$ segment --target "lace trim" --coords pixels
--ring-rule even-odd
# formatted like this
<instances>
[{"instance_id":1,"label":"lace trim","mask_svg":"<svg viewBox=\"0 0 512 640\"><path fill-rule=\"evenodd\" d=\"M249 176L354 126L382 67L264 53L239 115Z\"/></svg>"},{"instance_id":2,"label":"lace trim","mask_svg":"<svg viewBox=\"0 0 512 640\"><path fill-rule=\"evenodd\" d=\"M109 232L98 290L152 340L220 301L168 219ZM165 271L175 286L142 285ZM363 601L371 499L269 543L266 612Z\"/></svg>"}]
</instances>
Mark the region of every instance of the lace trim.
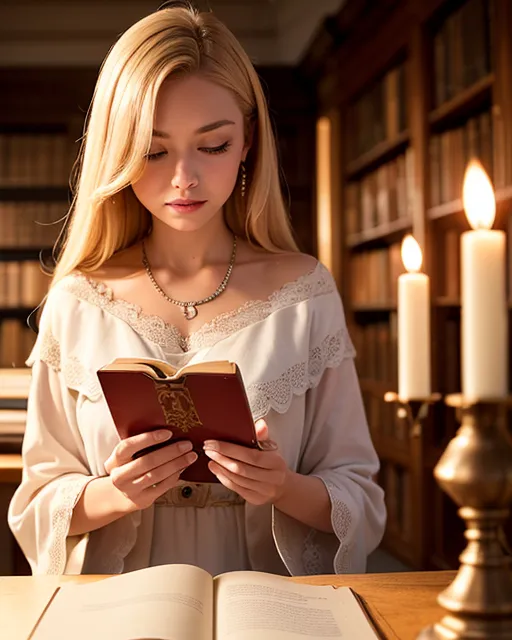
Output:
<instances>
[{"instance_id":1,"label":"lace trim","mask_svg":"<svg viewBox=\"0 0 512 640\"><path fill-rule=\"evenodd\" d=\"M40 359L57 372L61 372L67 387L82 392L90 398L95 399L101 396L101 388L95 376L91 374L76 356L68 356L63 363L61 353L60 344L48 328L40 337Z\"/></svg>"},{"instance_id":2,"label":"lace trim","mask_svg":"<svg viewBox=\"0 0 512 640\"><path fill-rule=\"evenodd\" d=\"M338 498L335 486L329 482L324 482L330 497L332 507L331 512L331 519L334 532L340 543L340 545L334 559L334 570L336 574L347 573L350 567L350 553L351 545L346 542L352 525L352 514L350 509L347 504Z\"/></svg>"},{"instance_id":3,"label":"lace trim","mask_svg":"<svg viewBox=\"0 0 512 640\"><path fill-rule=\"evenodd\" d=\"M355 356L355 351L346 327L342 327L335 335L328 335L320 345L310 350L308 361L295 364L285 372L277 379L262 383L255 383L249 386L247 390L251 412L256 419L265 415L272 409L279 413L286 413L290 406L294 395L301 395L318 384L325 369L338 366L344 358Z\"/></svg>"},{"instance_id":4,"label":"lace trim","mask_svg":"<svg viewBox=\"0 0 512 640\"><path fill-rule=\"evenodd\" d=\"M93 479L92 477L70 479L62 478L59 482L61 483L57 490L56 495L52 503L59 506L52 512L52 538L48 553L48 562L43 572L52 575L60 575L65 572L67 557L66 539L67 539L74 506L78 498L88 482Z\"/></svg>"},{"instance_id":5,"label":"lace trim","mask_svg":"<svg viewBox=\"0 0 512 640\"><path fill-rule=\"evenodd\" d=\"M150 341L159 345L164 349L171 349L177 346L184 352L213 345L226 335L230 335L248 326L266 318L277 310L293 305L311 298L331 293L336 289L329 271L319 262L314 269L295 280L285 285L269 296L267 300L250 300L239 308L221 314L203 325L196 331L187 336L183 336L178 329L158 316L145 314L139 305L120 299L115 298L112 289L105 284L97 281L83 274L74 275L65 281L64 288L81 300L94 304L127 323L139 334Z\"/></svg>"}]
</instances>

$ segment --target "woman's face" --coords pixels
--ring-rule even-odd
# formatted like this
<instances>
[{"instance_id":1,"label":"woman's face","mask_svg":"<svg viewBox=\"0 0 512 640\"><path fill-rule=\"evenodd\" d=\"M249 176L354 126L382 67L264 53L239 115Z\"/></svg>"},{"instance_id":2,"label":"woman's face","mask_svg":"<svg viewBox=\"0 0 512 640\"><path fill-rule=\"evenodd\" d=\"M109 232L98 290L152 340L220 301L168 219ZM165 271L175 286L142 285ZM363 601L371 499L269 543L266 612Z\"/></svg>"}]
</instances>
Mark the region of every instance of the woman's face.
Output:
<instances>
[{"instance_id":1,"label":"woman's face","mask_svg":"<svg viewBox=\"0 0 512 640\"><path fill-rule=\"evenodd\" d=\"M153 125L153 137L145 168L141 178L132 185L136 196L152 215L176 230L193 231L202 228L217 215L235 187L239 173L240 161L244 160L248 149L244 139L244 122L242 113L233 96L228 90L196 74L177 79L168 79L162 86L158 95Z\"/></svg>"}]
</instances>

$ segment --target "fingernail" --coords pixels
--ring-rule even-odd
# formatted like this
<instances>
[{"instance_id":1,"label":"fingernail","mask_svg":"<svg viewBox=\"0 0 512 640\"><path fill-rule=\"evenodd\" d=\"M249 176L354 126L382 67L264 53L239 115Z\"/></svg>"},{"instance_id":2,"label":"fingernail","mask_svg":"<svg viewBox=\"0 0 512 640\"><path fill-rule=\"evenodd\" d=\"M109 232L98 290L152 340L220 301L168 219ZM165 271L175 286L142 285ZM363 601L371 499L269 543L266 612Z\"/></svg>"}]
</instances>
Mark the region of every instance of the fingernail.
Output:
<instances>
[{"instance_id":1,"label":"fingernail","mask_svg":"<svg viewBox=\"0 0 512 640\"><path fill-rule=\"evenodd\" d=\"M172 432L169 430L160 430L155 432L154 433L154 437L156 441L163 441L168 439L172 436Z\"/></svg>"},{"instance_id":2,"label":"fingernail","mask_svg":"<svg viewBox=\"0 0 512 640\"><path fill-rule=\"evenodd\" d=\"M186 456L185 460L187 464L190 464L196 461L198 457L196 453L194 451Z\"/></svg>"},{"instance_id":3,"label":"fingernail","mask_svg":"<svg viewBox=\"0 0 512 640\"><path fill-rule=\"evenodd\" d=\"M217 445L216 441L212 440L206 440L205 442L204 440L203 449L206 450L215 450L218 448Z\"/></svg>"},{"instance_id":4,"label":"fingernail","mask_svg":"<svg viewBox=\"0 0 512 640\"><path fill-rule=\"evenodd\" d=\"M184 453L191 450L193 447L191 442L189 441L185 441L180 443L179 442L178 448L181 453Z\"/></svg>"}]
</instances>

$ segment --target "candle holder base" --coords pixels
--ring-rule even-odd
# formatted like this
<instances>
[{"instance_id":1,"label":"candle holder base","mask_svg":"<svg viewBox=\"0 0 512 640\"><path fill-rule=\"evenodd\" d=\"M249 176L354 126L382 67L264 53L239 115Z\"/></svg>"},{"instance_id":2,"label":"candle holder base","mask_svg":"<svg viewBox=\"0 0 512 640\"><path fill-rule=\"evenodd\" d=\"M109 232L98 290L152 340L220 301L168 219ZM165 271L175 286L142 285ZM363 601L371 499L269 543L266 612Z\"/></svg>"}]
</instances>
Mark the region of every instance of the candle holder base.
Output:
<instances>
[{"instance_id":1,"label":"candle holder base","mask_svg":"<svg viewBox=\"0 0 512 640\"><path fill-rule=\"evenodd\" d=\"M385 393L384 398L385 402L398 404L397 416L401 419L406 421L409 431L410 437L417 437L421 436L422 430L422 423L427 417L430 405L437 403L442 397L440 393L434 393L425 398L411 399L406 400L399 397L397 393L389 391Z\"/></svg>"},{"instance_id":2,"label":"candle holder base","mask_svg":"<svg viewBox=\"0 0 512 640\"><path fill-rule=\"evenodd\" d=\"M461 421L461 426L441 457L434 471L438 484L460 507L459 514L466 522L465 536L469 543L460 556L461 565L455 579L438 597L438 602L446 613L440 621L420 633L417 640L502 640L512 638L512 573L510 569L511 558L504 553L502 525L509 513L508 506L512 498L512 440L507 430L505 409L512 404L512 398L488 399L474 403L460 395L450 395L445 400L448 405L456 408Z\"/></svg>"}]
</instances>

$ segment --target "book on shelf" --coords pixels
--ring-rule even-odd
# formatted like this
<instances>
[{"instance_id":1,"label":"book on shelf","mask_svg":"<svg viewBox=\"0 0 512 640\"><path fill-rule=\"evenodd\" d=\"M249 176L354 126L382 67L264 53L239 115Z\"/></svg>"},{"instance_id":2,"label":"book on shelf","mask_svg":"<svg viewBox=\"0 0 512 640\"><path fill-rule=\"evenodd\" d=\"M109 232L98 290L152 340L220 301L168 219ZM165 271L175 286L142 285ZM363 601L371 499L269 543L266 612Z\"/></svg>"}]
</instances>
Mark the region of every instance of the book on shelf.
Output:
<instances>
[{"instance_id":1,"label":"book on shelf","mask_svg":"<svg viewBox=\"0 0 512 640\"><path fill-rule=\"evenodd\" d=\"M350 106L350 117L352 134L349 156L350 160L354 160L371 150L381 142L393 140L406 129L407 124L405 90L405 65L402 63L389 70L379 79L375 82Z\"/></svg>"},{"instance_id":2,"label":"book on shelf","mask_svg":"<svg viewBox=\"0 0 512 640\"><path fill-rule=\"evenodd\" d=\"M411 219L414 209L414 150L409 148L403 153L372 170L359 179L347 182L345 186L345 217L346 233L348 236L361 232L365 232L379 227L385 232L388 225L397 220Z\"/></svg>"},{"instance_id":3,"label":"book on shelf","mask_svg":"<svg viewBox=\"0 0 512 640\"><path fill-rule=\"evenodd\" d=\"M315 640L328 637L350 640L375 640L380 637L376 627L364 609L360 597L348 587L320 586L294 583L288 578L260 572L230 572L213 577L203 569L190 565L175 564L151 567L81 585L64 585L55 591L30 636L31 640L91 640L129 640L134 638L214 640L264 640Z\"/></svg>"},{"instance_id":4,"label":"book on shelf","mask_svg":"<svg viewBox=\"0 0 512 640\"><path fill-rule=\"evenodd\" d=\"M203 362L187 365L177 370L167 362L148 358L119 358L99 370L97 374L113 419L121 439L160 428L168 428L173 434L171 438L163 443L144 449L141 454L181 440L190 440L199 458L180 475L181 479L192 482L219 482L208 467L209 458L203 452L203 442L208 439L221 440L257 449L264 449L265 443L258 442L246 392L240 370L236 364L226 361Z\"/></svg>"}]
</instances>

